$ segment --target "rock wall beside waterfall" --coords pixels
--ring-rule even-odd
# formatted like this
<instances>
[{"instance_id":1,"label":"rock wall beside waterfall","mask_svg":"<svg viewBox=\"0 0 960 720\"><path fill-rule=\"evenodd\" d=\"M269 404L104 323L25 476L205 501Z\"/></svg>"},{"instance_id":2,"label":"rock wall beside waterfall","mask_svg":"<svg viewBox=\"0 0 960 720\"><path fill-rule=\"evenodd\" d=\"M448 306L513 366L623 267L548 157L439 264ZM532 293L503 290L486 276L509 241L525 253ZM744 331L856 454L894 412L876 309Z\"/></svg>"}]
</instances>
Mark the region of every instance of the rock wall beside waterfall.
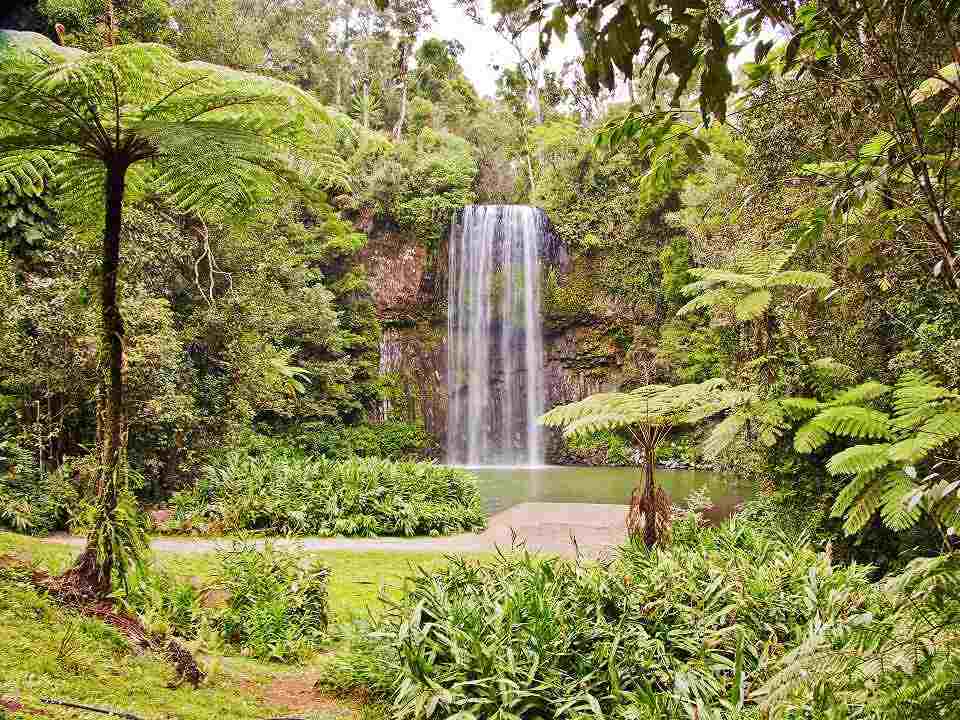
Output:
<instances>
[{"instance_id":1,"label":"rock wall beside waterfall","mask_svg":"<svg viewBox=\"0 0 960 720\"><path fill-rule=\"evenodd\" d=\"M447 360L447 242L432 250L403 232L387 218L372 218L358 224L370 237L362 255L382 328L380 369L387 381L389 396L380 409L382 417L399 417L422 424L445 448L448 405L446 384ZM544 384L546 408L577 400L596 392L617 389L654 361L652 348L624 347L614 330L619 320L615 303L581 280L585 270L572 260L562 242L551 232L543 244L541 260L544 279ZM563 444L551 436L545 444L548 463L564 459L558 456Z\"/></svg>"}]
</instances>

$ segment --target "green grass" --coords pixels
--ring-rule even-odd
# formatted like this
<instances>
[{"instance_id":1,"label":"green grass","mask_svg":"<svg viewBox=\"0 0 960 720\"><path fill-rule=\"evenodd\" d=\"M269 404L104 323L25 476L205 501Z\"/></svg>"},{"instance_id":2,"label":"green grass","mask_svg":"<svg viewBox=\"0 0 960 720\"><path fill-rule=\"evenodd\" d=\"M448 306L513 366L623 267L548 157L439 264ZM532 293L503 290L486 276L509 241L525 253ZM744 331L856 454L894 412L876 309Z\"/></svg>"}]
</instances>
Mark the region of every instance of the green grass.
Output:
<instances>
[{"instance_id":1,"label":"green grass","mask_svg":"<svg viewBox=\"0 0 960 720\"><path fill-rule=\"evenodd\" d=\"M432 569L447 564L443 554L429 552L361 551L335 550L303 552L305 557L321 558L332 570L329 586L331 608L336 623L367 614L368 607L375 612L381 605L379 597L382 589L388 597L397 597L404 578L416 573L418 567ZM29 559L52 573L59 573L66 569L78 553L78 548L53 542L42 542L35 538L0 531L0 554L11 553ZM216 560L214 553L180 553L164 552L153 555L159 566L182 578L195 578L201 583L210 580Z\"/></svg>"},{"instance_id":2,"label":"green grass","mask_svg":"<svg viewBox=\"0 0 960 720\"><path fill-rule=\"evenodd\" d=\"M0 594L0 697L14 697L34 712L42 710L53 718L92 717L84 713L42 706L40 697L50 697L125 710L147 720L175 717L181 720L241 720L290 714L305 715L301 709L293 713L268 698L271 684L317 672L313 666L293 667L262 663L238 657L209 656L202 659L211 669L209 683L195 691L189 688L167 689L173 674L166 663L152 655L133 652L112 628L66 611L26 586L4 582L4 592ZM346 622L381 609L380 592L396 596L404 579L419 567L435 568L447 562L437 553L332 551L304 553L324 560L332 570L329 589L334 622ZM66 568L78 552L77 548L0 531L0 554L12 553L56 574ZM176 575L204 581L210 577L216 561L213 553L157 553L155 562ZM323 718L358 714L357 704L348 701L307 715ZM38 715L7 713L9 718L34 717Z\"/></svg>"}]
</instances>

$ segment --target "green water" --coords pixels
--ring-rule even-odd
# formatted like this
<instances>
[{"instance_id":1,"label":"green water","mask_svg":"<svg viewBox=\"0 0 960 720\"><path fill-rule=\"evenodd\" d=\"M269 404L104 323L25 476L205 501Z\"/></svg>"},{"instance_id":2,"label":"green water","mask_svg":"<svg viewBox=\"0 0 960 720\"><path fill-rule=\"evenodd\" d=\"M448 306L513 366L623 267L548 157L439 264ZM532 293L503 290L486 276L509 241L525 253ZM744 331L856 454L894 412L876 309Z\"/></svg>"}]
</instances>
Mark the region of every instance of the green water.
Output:
<instances>
[{"instance_id":1,"label":"green water","mask_svg":"<svg viewBox=\"0 0 960 720\"><path fill-rule=\"evenodd\" d=\"M515 467L473 467L469 468L478 478L479 489L487 512L493 514L525 502L628 504L632 489L642 481L642 469L635 467L575 467L553 466ZM684 500L692 491L704 489L715 506L708 514L714 520L730 515L735 507L751 494L749 485L715 473L689 470L670 470L657 468L656 478L675 504L682 505Z\"/></svg>"}]
</instances>

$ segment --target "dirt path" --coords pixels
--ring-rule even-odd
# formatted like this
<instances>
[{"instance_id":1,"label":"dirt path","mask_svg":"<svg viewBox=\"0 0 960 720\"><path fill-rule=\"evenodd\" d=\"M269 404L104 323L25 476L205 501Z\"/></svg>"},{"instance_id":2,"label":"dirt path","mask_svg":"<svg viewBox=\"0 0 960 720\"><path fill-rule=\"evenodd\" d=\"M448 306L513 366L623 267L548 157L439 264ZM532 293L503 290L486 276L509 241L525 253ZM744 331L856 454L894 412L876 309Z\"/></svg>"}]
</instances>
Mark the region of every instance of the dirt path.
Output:
<instances>
[{"instance_id":1,"label":"dirt path","mask_svg":"<svg viewBox=\"0 0 960 720\"><path fill-rule=\"evenodd\" d=\"M318 538L276 539L278 545L299 545L308 550L370 550L410 552L484 552L511 545L514 532L518 540L523 541L528 549L571 557L577 553L572 538L584 557L596 558L625 539L624 523L628 507L619 505L573 503L523 503L491 517L487 529L481 533L468 533L442 537L391 538ZM161 552L209 552L230 545L231 539L213 538L165 537L151 540L151 549ZM84 538L65 535L53 535L45 541L75 545L84 544Z\"/></svg>"}]
</instances>

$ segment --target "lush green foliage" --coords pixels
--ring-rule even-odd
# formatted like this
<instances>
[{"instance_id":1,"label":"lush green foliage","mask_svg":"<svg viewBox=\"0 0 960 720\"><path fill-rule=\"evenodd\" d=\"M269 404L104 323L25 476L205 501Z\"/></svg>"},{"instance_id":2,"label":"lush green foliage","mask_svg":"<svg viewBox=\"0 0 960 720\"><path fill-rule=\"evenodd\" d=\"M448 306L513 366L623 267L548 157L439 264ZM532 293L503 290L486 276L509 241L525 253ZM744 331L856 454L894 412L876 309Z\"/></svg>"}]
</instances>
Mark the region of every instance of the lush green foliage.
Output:
<instances>
[{"instance_id":1,"label":"lush green foliage","mask_svg":"<svg viewBox=\"0 0 960 720\"><path fill-rule=\"evenodd\" d=\"M395 460L418 457L428 446L430 438L421 426L399 421L389 421L376 425L339 426L328 423L304 423L298 426L298 433L292 440L298 448L311 455L343 460L352 457L374 457Z\"/></svg>"},{"instance_id":2,"label":"lush green foliage","mask_svg":"<svg viewBox=\"0 0 960 720\"><path fill-rule=\"evenodd\" d=\"M71 514L77 512L81 500L77 491L65 478L65 467L51 473L40 471L32 452L13 442L8 441L0 445L0 521L0 526L23 533L41 535L62 528Z\"/></svg>"},{"instance_id":3,"label":"lush green foliage","mask_svg":"<svg viewBox=\"0 0 960 720\"><path fill-rule=\"evenodd\" d=\"M845 530L851 534L861 530L878 510L885 524L895 530L905 530L916 524L924 511L935 520L947 536L954 536L960 523L960 501L956 492L960 482L956 460L951 460L949 448L960 440L960 394L944 387L923 373L911 372L902 376L893 388L874 381L845 389L826 402L803 398L790 398L779 401L813 416L795 431L794 446L798 452L812 452L824 447L832 437L877 441L870 444L856 444L836 453L826 462L829 474L853 477L836 499L832 511L835 516L846 516ZM893 414L888 414L875 407L888 395L892 395Z\"/></svg>"},{"instance_id":4,"label":"lush green foliage","mask_svg":"<svg viewBox=\"0 0 960 720\"><path fill-rule=\"evenodd\" d=\"M150 631L199 641L211 649L218 649L225 644L243 654L270 661L289 662L306 659L326 643L329 618L327 582L330 570L317 560L305 566L297 549L281 549L268 544L261 550L250 544L237 543L219 553L211 582L199 586L180 580L156 565L139 570L127 578L119 597L125 607L139 616Z\"/></svg>"},{"instance_id":5,"label":"lush green foliage","mask_svg":"<svg viewBox=\"0 0 960 720\"><path fill-rule=\"evenodd\" d=\"M628 718L730 718L756 715L758 687L771 678L786 649L799 643L798 625L825 621L846 626L875 604L864 566L832 567L829 559L791 536L778 534L760 508L752 510L757 517L733 519L720 528L700 529L692 515L678 525L674 545L651 551L627 547L607 566L580 565L518 551L487 561L454 561L443 572L422 572L407 595L383 619L331 676L341 682L371 682L402 718L441 718L463 711L478 717L508 712L523 718L579 716L589 714Z\"/></svg>"},{"instance_id":6,"label":"lush green foliage","mask_svg":"<svg viewBox=\"0 0 960 720\"><path fill-rule=\"evenodd\" d=\"M170 501L175 514L166 530L208 533L234 533L252 529L299 535L403 535L437 535L483 528L485 519L474 477L462 470L421 462L396 462L377 458L337 460L308 458L293 452L278 450L252 457L244 453L230 452L208 465L195 487L178 493Z\"/></svg>"}]
</instances>

